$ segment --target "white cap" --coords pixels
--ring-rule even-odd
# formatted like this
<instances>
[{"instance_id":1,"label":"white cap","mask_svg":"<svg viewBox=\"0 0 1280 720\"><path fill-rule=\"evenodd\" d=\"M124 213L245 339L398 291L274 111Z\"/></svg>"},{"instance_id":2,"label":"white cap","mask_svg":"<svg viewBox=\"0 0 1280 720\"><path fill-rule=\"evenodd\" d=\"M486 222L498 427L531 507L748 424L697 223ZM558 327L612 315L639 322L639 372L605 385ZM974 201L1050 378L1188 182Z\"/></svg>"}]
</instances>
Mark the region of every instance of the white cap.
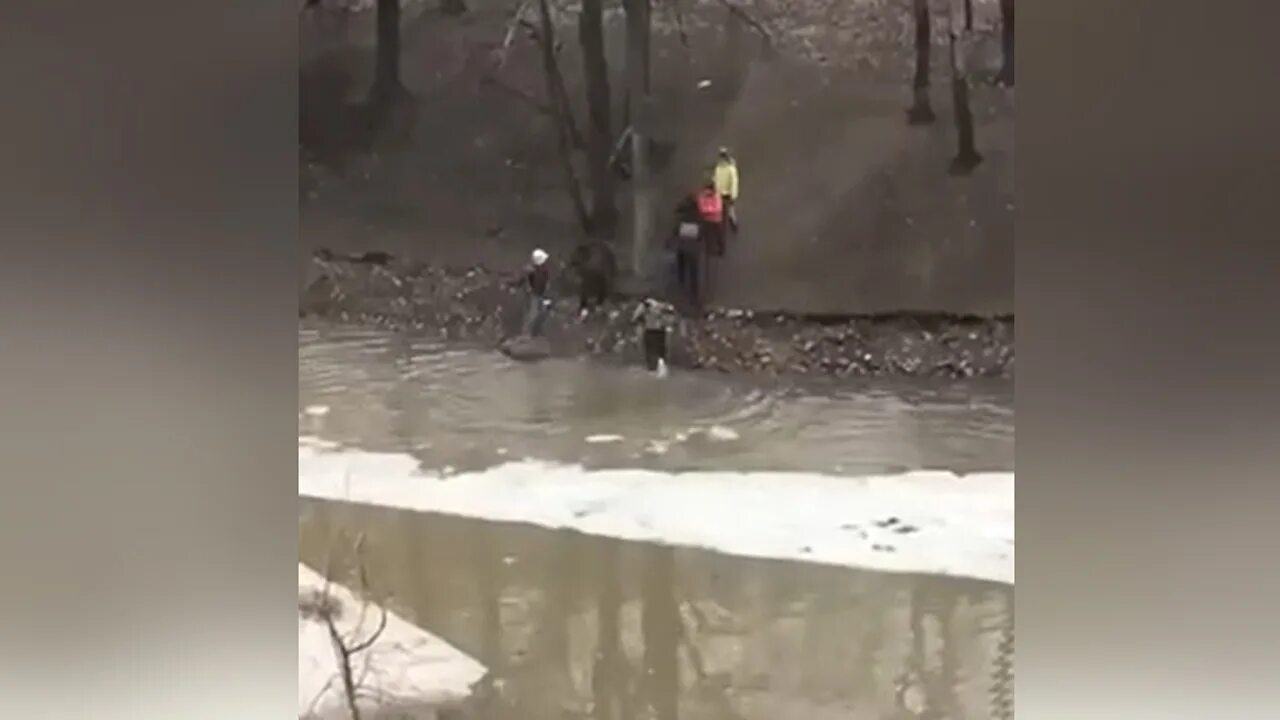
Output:
<instances>
[{"instance_id":1,"label":"white cap","mask_svg":"<svg viewBox=\"0 0 1280 720\"><path fill-rule=\"evenodd\" d=\"M535 265L541 265L545 263L549 256L543 249L534 249L531 255L532 261Z\"/></svg>"}]
</instances>

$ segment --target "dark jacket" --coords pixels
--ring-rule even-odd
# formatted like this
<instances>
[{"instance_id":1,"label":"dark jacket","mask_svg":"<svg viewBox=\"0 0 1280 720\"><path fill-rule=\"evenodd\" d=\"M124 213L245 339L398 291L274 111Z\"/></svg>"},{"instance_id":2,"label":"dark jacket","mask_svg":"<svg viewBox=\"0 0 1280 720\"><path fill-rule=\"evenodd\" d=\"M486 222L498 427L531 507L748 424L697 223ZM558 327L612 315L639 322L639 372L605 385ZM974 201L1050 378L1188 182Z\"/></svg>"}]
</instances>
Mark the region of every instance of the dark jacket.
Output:
<instances>
[{"instance_id":1,"label":"dark jacket","mask_svg":"<svg viewBox=\"0 0 1280 720\"><path fill-rule=\"evenodd\" d=\"M550 281L550 271L545 263L539 266L530 265L526 272L526 285L530 292L536 296L541 297L545 297L548 292Z\"/></svg>"},{"instance_id":2,"label":"dark jacket","mask_svg":"<svg viewBox=\"0 0 1280 720\"><path fill-rule=\"evenodd\" d=\"M632 322L640 325L646 330L671 330L675 323L676 314L674 308L669 304L652 299L646 299L637 306L632 317Z\"/></svg>"},{"instance_id":3,"label":"dark jacket","mask_svg":"<svg viewBox=\"0 0 1280 720\"><path fill-rule=\"evenodd\" d=\"M674 248L678 250L693 251L697 250L698 238L688 239L680 237L680 226L687 223L695 225L700 228L699 236L701 236L701 229L703 222L697 204L696 196L691 194L684 197L677 206L675 212L675 222L672 228L671 238Z\"/></svg>"}]
</instances>

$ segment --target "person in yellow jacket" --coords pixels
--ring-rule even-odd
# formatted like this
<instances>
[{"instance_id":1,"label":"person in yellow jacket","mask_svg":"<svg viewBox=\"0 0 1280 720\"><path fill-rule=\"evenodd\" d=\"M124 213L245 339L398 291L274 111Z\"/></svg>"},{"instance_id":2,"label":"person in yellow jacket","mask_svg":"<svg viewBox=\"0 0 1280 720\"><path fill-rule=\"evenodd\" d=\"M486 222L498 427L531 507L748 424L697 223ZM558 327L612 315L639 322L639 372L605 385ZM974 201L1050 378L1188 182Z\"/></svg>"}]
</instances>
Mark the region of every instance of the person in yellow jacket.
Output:
<instances>
[{"instance_id":1,"label":"person in yellow jacket","mask_svg":"<svg viewBox=\"0 0 1280 720\"><path fill-rule=\"evenodd\" d=\"M735 206L739 195L739 175L735 159L731 155L728 148L723 146L719 148L718 157L713 173L715 187L723 199L725 221L735 232L738 226Z\"/></svg>"}]
</instances>

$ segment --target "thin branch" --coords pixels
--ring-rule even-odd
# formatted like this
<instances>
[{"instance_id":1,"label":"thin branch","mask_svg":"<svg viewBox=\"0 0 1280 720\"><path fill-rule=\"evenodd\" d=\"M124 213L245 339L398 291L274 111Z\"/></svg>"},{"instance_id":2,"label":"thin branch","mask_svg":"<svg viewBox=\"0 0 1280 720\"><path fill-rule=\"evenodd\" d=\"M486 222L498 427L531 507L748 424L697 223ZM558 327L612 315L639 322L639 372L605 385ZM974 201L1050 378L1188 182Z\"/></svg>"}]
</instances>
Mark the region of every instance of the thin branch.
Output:
<instances>
[{"instance_id":1,"label":"thin branch","mask_svg":"<svg viewBox=\"0 0 1280 720\"><path fill-rule=\"evenodd\" d=\"M497 61L493 69L494 71L501 70L505 65L509 56L509 50L518 27L529 27L523 20L524 13L532 0L521 0L517 6L509 22L500 47L495 53L497 57Z\"/></svg>"},{"instance_id":2,"label":"thin branch","mask_svg":"<svg viewBox=\"0 0 1280 720\"><path fill-rule=\"evenodd\" d=\"M365 537L362 532L357 538L353 550L360 582L359 595L361 599L360 613L348 638L343 638L336 621L341 606L332 605L332 545L327 559L325 581L319 602L319 614L325 624L338 666L348 711L352 720L360 720L361 716L358 701L362 695L361 688L370 671L371 660L367 655L358 682L353 671L352 658L369 650L379 639L387 627L389 614L385 603L379 603L380 617L376 629L363 640L356 641L362 632L370 603L368 575L362 553ZM322 689L317 699L332 685L332 677Z\"/></svg>"},{"instance_id":3,"label":"thin branch","mask_svg":"<svg viewBox=\"0 0 1280 720\"><path fill-rule=\"evenodd\" d=\"M770 46L774 45L774 39L772 34L763 24L748 13L747 11L727 0L717 0L728 9L731 14L741 19L759 33Z\"/></svg>"},{"instance_id":4,"label":"thin branch","mask_svg":"<svg viewBox=\"0 0 1280 720\"><path fill-rule=\"evenodd\" d=\"M342 639L331 616L326 616L325 621L329 634L339 665L349 712L352 720L360 720L360 713L356 699L357 695L350 663L350 653Z\"/></svg>"},{"instance_id":5,"label":"thin branch","mask_svg":"<svg viewBox=\"0 0 1280 720\"><path fill-rule=\"evenodd\" d=\"M685 22L684 14L681 8L680 0L668 0L667 5L675 21L679 36L682 46L688 49L690 45Z\"/></svg>"},{"instance_id":6,"label":"thin branch","mask_svg":"<svg viewBox=\"0 0 1280 720\"><path fill-rule=\"evenodd\" d=\"M384 603L379 605L381 610L379 624L371 636L365 641L354 646L350 650L351 655L357 654L369 649L379 638L387 626L388 612Z\"/></svg>"},{"instance_id":7,"label":"thin branch","mask_svg":"<svg viewBox=\"0 0 1280 720\"><path fill-rule=\"evenodd\" d=\"M495 88L523 102L540 114L550 117L554 117L553 110L533 95L506 83L495 77L487 76L481 79L481 84Z\"/></svg>"},{"instance_id":8,"label":"thin branch","mask_svg":"<svg viewBox=\"0 0 1280 720\"><path fill-rule=\"evenodd\" d=\"M362 532L357 539L354 550L356 557L358 572L361 584L360 593L363 601L360 619L354 631L358 633L363 626L366 611L370 603L369 599L369 586L366 567L362 552L365 537ZM386 602L378 604L381 611L378 627L368 639L350 648L349 653L353 655L360 653L372 646L384 631L387 624L388 614Z\"/></svg>"}]
</instances>

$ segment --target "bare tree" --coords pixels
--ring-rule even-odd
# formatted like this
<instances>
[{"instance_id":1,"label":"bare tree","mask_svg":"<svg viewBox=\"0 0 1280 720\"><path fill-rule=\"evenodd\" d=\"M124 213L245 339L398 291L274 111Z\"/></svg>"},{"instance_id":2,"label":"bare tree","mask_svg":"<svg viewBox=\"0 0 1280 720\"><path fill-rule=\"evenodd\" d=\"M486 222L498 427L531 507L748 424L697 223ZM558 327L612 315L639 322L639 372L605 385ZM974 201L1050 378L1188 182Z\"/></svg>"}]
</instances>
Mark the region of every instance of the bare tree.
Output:
<instances>
[{"instance_id":1,"label":"bare tree","mask_svg":"<svg viewBox=\"0 0 1280 720\"><path fill-rule=\"evenodd\" d=\"M586 228L590 226L590 219L582 193L582 189L573 162L574 135L571 108L558 62L556 36L548 0L538 0L540 22L538 35L549 105L551 109L557 135L558 147L567 190L580 226Z\"/></svg>"},{"instance_id":2,"label":"bare tree","mask_svg":"<svg viewBox=\"0 0 1280 720\"><path fill-rule=\"evenodd\" d=\"M936 115L931 105L929 94L930 82L930 63L932 32L929 0L913 0L915 31L915 65L913 85L913 104L908 113L908 123L913 124L928 124L936 121Z\"/></svg>"},{"instance_id":3,"label":"bare tree","mask_svg":"<svg viewBox=\"0 0 1280 720\"><path fill-rule=\"evenodd\" d=\"M400 72L400 31L401 13L400 0L377 0L376 8L377 42L375 76L372 92L372 98L375 105L384 105L394 100L403 90Z\"/></svg>"},{"instance_id":4,"label":"bare tree","mask_svg":"<svg viewBox=\"0 0 1280 720\"><path fill-rule=\"evenodd\" d=\"M1015 37L1014 24L1014 0L1000 0L1001 21L1002 57L1002 66L996 78L998 84L1012 87L1015 83L1015 56L1014 41Z\"/></svg>"},{"instance_id":5,"label":"bare tree","mask_svg":"<svg viewBox=\"0 0 1280 720\"><path fill-rule=\"evenodd\" d=\"M650 20L650 0L624 0L627 29L627 74L628 103L631 113L631 163L633 218L633 237L632 270L637 277L642 277L646 272L653 225L652 193L647 154L651 131L648 83Z\"/></svg>"},{"instance_id":6,"label":"bare tree","mask_svg":"<svg viewBox=\"0 0 1280 720\"><path fill-rule=\"evenodd\" d=\"M583 54L589 124L587 147L592 189L592 203L589 232L595 237L607 237L614 233L618 218L618 212L615 200L616 178L609 165L613 141L611 102L603 25L603 0L583 0L579 21L579 39Z\"/></svg>"},{"instance_id":7,"label":"bare tree","mask_svg":"<svg viewBox=\"0 0 1280 720\"><path fill-rule=\"evenodd\" d=\"M956 9L957 0L949 0L949 13L948 20L950 61L954 114L957 133L958 151L951 163L951 173L958 175L968 175L984 160L976 149L974 119L970 102L969 87L967 72L967 36L960 21L960 14Z\"/></svg>"}]
</instances>

